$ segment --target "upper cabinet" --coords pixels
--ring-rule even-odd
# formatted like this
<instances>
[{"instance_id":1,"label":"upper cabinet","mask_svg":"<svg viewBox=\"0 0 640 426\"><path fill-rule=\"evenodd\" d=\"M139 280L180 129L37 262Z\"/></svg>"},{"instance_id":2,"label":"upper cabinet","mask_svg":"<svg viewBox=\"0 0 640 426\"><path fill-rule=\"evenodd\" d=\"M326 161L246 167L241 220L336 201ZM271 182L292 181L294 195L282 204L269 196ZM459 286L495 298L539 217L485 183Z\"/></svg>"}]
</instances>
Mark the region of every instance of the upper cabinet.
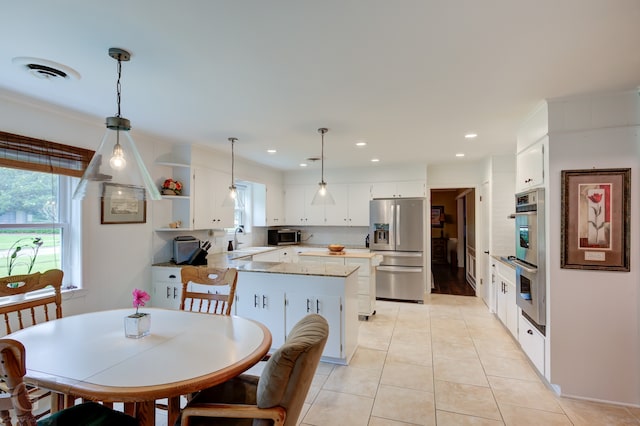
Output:
<instances>
[{"instance_id":1,"label":"upper cabinet","mask_svg":"<svg viewBox=\"0 0 640 426\"><path fill-rule=\"evenodd\" d=\"M412 181L382 182L373 183L371 187L371 198L396 198L419 197L425 197L426 189L426 185L425 181L419 180Z\"/></svg>"},{"instance_id":2,"label":"upper cabinet","mask_svg":"<svg viewBox=\"0 0 640 426\"><path fill-rule=\"evenodd\" d=\"M203 167L193 167L193 229L229 228L234 226L234 206L223 206L223 202L229 191L229 187L231 176L225 173Z\"/></svg>"},{"instance_id":3,"label":"upper cabinet","mask_svg":"<svg viewBox=\"0 0 640 426\"><path fill-rule=\"evenodd\" d=\"M276 226L285 224L284 203L284 191L282 185L271 184L266 185L266 226Z\"/></svg>"},{"instance_id":4,"label":"upper cabinet","mask_svg":"<svg viewBox=\"0 0 640 426\"><path fill-rule=\"evenodd\" d=\"M335 205L329 205L325 206L325 224L329 226L369 226L369 203L371 196L371 185L367 183L359 183L357 184L334 184L329 186L328 189L335 201Z\"/></svg>"},{"instance_id":5,"label":"upper cabinet","mask_svg":"<svg viewBox=\"0 0 640 426\"><path fill-rule=\"evenodd\" d=\"M545 137L541 140L528 147L517 154L516 165L517 165L516 176L516 191L521 192L532 188L539 187L544 185L544 163L545 145L548 138Z\"/></svg>"},{"instance_id":6,"label":"upper cabinet","mask_svg":"<svg viewBox=\"0 0 640 426\"><path fill-rule=\"evenodd\" d=\"M309 226L325 224L325 205L312 205L311 203L319 185L287 185L285 189L285 211L286 225Z\"/></svg>"}]
</instances>

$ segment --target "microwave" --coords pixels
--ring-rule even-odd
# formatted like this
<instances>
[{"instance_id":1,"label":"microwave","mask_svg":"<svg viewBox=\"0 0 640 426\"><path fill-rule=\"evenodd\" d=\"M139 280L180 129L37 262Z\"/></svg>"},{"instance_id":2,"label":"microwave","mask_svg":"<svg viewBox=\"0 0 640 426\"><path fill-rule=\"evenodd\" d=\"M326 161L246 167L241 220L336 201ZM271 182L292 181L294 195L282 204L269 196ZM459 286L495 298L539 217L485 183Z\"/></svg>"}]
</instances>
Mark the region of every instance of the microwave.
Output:
<instances>
[{"instance_id":1,"label":"microwave","mask_svg":"<svg viewBox=\"0 0 640 426\"><path fill-rule=\"evenodd\" d=\"M294 245L301 244L301 231L296 229L268 229L268 245L274 246L285 245Z\"/></svg>"}]
</instances>

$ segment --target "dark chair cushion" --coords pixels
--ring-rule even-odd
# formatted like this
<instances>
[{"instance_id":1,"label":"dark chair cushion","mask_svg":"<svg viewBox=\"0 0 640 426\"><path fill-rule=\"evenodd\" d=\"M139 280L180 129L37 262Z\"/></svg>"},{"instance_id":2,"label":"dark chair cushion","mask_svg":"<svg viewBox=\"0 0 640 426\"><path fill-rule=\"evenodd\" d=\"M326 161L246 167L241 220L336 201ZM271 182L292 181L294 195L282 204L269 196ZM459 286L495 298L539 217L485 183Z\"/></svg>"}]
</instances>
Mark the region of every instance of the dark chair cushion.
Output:
<instances>
[{"instance_id":1,"label":"dark chair cushion","mask_svg":"<svg viewBox=\"0 0 640 426\"><path fill-rule=\"evenodd\" d=\"M37 426L138 426L138 420L121 412L116 411L95 402L87 402L57 412L48 417L42 419L37 422Z\"/></svg>"}]
</instances>

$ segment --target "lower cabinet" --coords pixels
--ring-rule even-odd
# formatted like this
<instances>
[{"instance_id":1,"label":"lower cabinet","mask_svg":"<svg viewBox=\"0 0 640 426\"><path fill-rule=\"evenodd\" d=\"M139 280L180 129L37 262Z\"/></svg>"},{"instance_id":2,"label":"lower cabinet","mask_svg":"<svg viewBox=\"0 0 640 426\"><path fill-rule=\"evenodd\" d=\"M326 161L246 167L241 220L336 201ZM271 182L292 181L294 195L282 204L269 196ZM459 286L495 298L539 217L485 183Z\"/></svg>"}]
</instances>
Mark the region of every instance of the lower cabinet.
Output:
<instances>
[{"instance_id":1,"label":"lower cabinet","mask_svg":"<svg viewBox=\"0 0 640 426\"><path fill-rule=\"evenodd\" d=\"M257 321L267 326L272 334L272 347L276 348L282 345L285 341L286 332L285 325L285 292L281 289L268 287L248 279L240 274L236 287L236 295L234 303L235 307L235 314L239 316L249 318Z\"/></svg>"},{"instance_id":2,"label":"lower cabinet","mask_svg":"<svg viewBox=\"0 0 640 426\"><path fill-rule=\"evenodd\" d=\"M367 318L371 315L374 315L376 310L375 306L376 298L376 267L379 263L378 257L357 257L322 255L314 255L312 251L307 254L299 254L299 261L304 262L309 262L332 263L344 265L356 265L360 267L357 271L358 277L358 314Z\"/></svg>"},{"instance_id":3,"label":"lower cabinet","mask_svg":"<svg viewBox=\"0 0 640 426\"><path fill-rule=\"evenodd\" d=\"M342 304L342 300L340 296L317 295L312 291L299 292L295 291L291 291L286 294L286 305L285 309L286 329L286 335L288 335L295 324L306 315L310 313L316 313L322 315L329 323L329 329L330 331L323 355L328 357L341 358L341 325L340 321Z\"/></svg>"},{"instance_id":4,"label":"lower cabinet","mask_svg":"<svg viewBox=\"0 0 640 426\"><path fill-rule=\"evenodd\" d=\"M518 340L523 350L541 374L545 376L545 337L524 317L520 314L519 319L519 331Z\"/></svg>"},{"instance_id":5,"label":"lower cabinet","mask_svg":"<svg viewBox=\"0 0 640 426\"><path fill-rule=\"evenodd\" d=\"M497 267L496 280L495 284L497 293L496 300L496 313L499 318L515 338L518 338L518 307L516 301L515 270L508 266L498 263Z\"/></svg>"},{"instance_id":6,"label":"lower cabinet","mask_svg":"<svg viewBox=\"0 0 640 426\"><path fill-rule=\"evenodd\" d=\"M151 302L153 307L172 309L179 309L180 305L182 288L181 275L181 267L174 267L152 266L151 270L152 274L152 289Z\"/></svg>"},{"instance_id":7,"label":"lower cabinet","mask_svg":"<svg viewBox=\"0 0 640 426\"><path fill-rule=\"evenodd\" d=\"M318 313L327 319L329 326L329 336L322 355L323 361L343 364L347 364L353 355L357 347L359 323L357 309L357 275L353 273L347 277L340 277L245 271L240 270L236 290L235 315L255 320L265 325L272 333L272 350L276 349L284 343L288 334L294 325L307 314Z\"/></svg>"}]
</instances>

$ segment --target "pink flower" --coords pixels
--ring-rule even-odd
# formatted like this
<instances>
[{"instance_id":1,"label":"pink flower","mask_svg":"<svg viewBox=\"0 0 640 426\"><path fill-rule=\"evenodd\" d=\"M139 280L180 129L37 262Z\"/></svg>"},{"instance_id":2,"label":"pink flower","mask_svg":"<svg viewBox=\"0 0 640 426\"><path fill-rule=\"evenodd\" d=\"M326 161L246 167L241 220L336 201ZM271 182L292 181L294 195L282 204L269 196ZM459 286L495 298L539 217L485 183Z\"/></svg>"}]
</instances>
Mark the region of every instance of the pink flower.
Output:
<instances>
[{"instance_id":1,"label":"pink flower","mask_svg":"<svg viewBox=\"0 0 640 426\"><path fill-rule=\"evenodd\" d=\"M136 309L136 313L137 313L140 306L144 306L146 302L150 300L150 295L145 291L144 290L134 289L132 293L133 297L133 305Z\"/></svg>"}]
</instances>

